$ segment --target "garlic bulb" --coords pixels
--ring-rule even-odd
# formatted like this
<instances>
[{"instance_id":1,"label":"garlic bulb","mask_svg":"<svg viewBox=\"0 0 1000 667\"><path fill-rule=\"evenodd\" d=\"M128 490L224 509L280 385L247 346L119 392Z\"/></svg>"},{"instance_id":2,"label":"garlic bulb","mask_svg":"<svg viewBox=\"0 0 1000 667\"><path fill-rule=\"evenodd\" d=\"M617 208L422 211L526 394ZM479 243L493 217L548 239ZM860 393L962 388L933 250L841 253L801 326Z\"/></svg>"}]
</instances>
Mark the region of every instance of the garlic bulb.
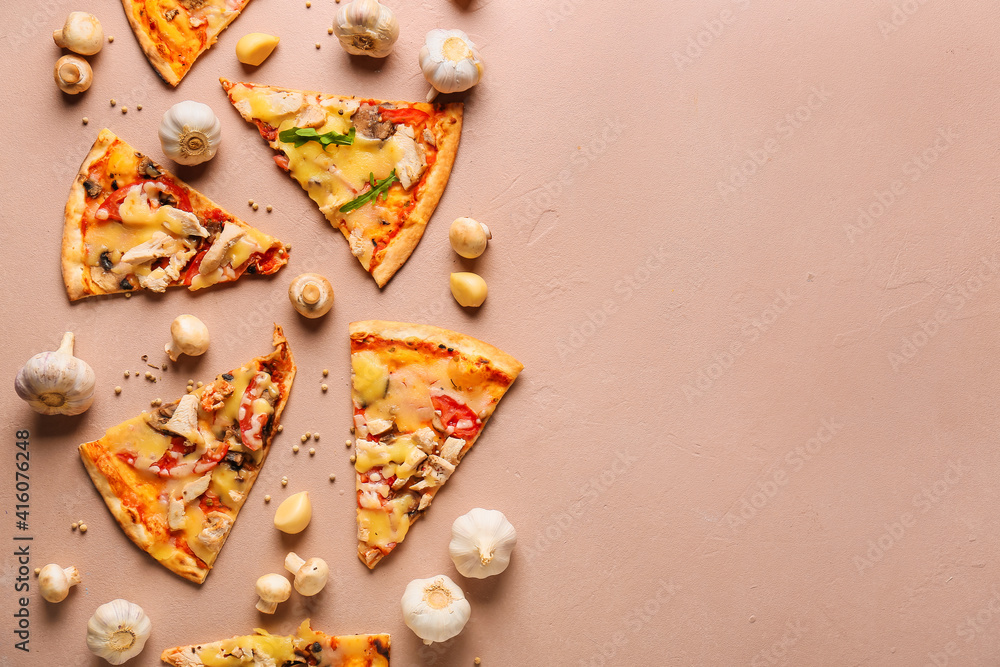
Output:
<instances>
[{"instance_id":1,"label":"garlic bulb","mask_svg":"<svg viewBox=\"0 0 1000 667\"><path fill-rule=\"evenodd\" d=\"M406 587L401 603L405 624L427 644L446 641L459 634L467 623L471 614L471 607L460 588L447 576L440 575L432 578L412 580Z\"/></svg>"},{"instance_id":2,"label":"garlic bulb","mask_svg":"<svg viewBox=\"0 0 1000 667\"><path fill-rule=\"evenodd\" d=\"M94 401L95 375L89 364L73 356L74 333L66 332L58 350L34 355L19 371L15 380L15 392L36 411L42 414L54 414L77 415L87 410Z\"/></svg>"},{"instance_id":3,"label":"garlic bulb","mask_svg":"<svg viewBox=\"0 0 1000 667\"><path fill-rule=\"evenodd\" d=\"M503 572L509 565L511 553L516 543L516 531L501 511L475 508L468 513L457 518L452 527L452 539L449 545L449 551L457 570L465 577L481 579Z\"/></svg>"},{"instance_id":4,"label":"garlic bulb","mask_svg":"<svg viewBox=\"0 0 1000 667\"><path fill-rule=\"evenodd\" d=\"M91 652L114 665L119 665L140 654L151 631L151 623L140 606L123 599L116 599L97 608L88 623L87 644Z\"/></svg>"},{"instance_id":5,"label":"garlic bulb","mask_svg":"<svg viewBox=\"0 0 1000 667\"><path fill-rule=\"evenodd\" d=\"M221 139L221 125L217 117L209 106L198 102L187 100L174 105L164 113L159 129L159 133L162 149L165 155L179 164L188 165L196 165L211 159L217 152Z\"/></svg>"},{"instance_id":6,"label":"garlic bulb","mask_svg":"<svg viewBox=\"0 0 1000 667\"><path fill-rule=\"evenodd\" d=\"M447 93L465 91L478 83L482 77L484 66L476 47L467 34L460 30L433 29L426 34L425 43L419 54L419 62L424 75L433 88L428 95L428 101L432 100L438 92Z\"/></svg>"},{"instance_id":7,"label":"garlic bulb","mask_svg":"<svg viewBox=\"0 0 1000 667\"><path fill-rule=\"evenodd\" d=\"M333 30L346 52L355 55L365 55L382 59L390 54L399 35L399 24L393 12L376 0L354 0L338 9L334 23Z\"/></svg>"}]
</instances>

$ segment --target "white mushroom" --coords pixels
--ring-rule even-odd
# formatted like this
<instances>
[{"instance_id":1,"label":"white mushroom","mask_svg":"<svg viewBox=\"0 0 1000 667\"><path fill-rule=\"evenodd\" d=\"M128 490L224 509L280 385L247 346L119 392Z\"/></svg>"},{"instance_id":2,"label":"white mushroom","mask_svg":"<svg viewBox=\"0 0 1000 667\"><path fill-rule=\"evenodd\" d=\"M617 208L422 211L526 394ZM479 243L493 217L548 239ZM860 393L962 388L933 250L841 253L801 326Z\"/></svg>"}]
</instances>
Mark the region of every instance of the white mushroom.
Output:
<instances>
[{"instance_id":1,"label":"white mushroom","mask_svg":"<svg viewBox=\"0 0 1000 667\"><path fill-rule=\"evenodd\" d=\"M53 32L53 39L58 46L82 55L94 55L102 49L104 37L102 27L98 19L90 13L79 11L74 11L69 14L62 28Z\"/></svg>"},{"instance_id":2,"label":"white mushroom","mask_svg":"<svg viewBox=\"0 0 1000 667\"><path fill-rule=\"evenodd\" d=\"M195 444L204 444L204 439L198 429L198 398L193 394L185 394L180 400L169 420L163 425L162 429L182 437Z\"/></svg>"},{"instance_id":3,"label":"white mushroom","mask_svg":"<svg viewBox=\"0 0 1000 667\"><path fill-rule=\"evenodd\" d=\"M54 78L59 88L65 93L73 95L84 92L91 86L93 78L92 68L86 60L77 56L65 55L57 60L54 69Z\"/></svg>"},{"instance_id":4,"label":"white mushroom","mask_svg":"<svg viewBox=\"0 0 1000 667\"><path fill-rule=\"evenodd\" d=\"M187 314L182 314L173 321L170 328L172 341L165 345L165 351L172 361L176 361L181 354L186 354L190 356L198 356L204 353L209 347L209 333L205 324L195 316Z\"/></svg>"},{"instance_id":5,"label":"white mushroom","mask_svg":"<svg viewBox=\"0 0 1000 667\"><path fill-rule=\"evenodd\" d=\"M312 596L318 594L326 585L329 575L329 567L323 559L315 558L304 560L292 551L286 556L284 564L285 569L294 574L294 589L304 596Z\"/></svg>"},{"instance_id":6,"label":"white mushroom","mask_svg":"<svg viewBox=\"0 0 1000 667\"><path fill-rule=\"evenodd\" d=\"M486 225L468 217L460 217L453 221L449 231L449 240L455 252L465 258L475 258L481 256L486 249L488 240L492 238L491 233Z\"/></svg>"},{"instance_id":7,"label":"white mushroom","mask_svg":"<svg viewBox=\"0 0 1000 667\"><path fill-rule=\"evenodd\" d=\"M48 564L41 569L38 576L40 592L46 601L56 603L63 601L68 596L70 587L81 583L81 577L76 567L63 568L56 564Z\"/></svg>"},{"instance_id":8,"label":"white mushroom","mask_svg":"<svg viewBox=\"0 0 1000 667\"><path fill-rule=\"evenodd\" d=\"M284 602L290 597L291 585L285 577L279 574L272 573L264 575L257 580L255 590L260 599L256 604L256 608L263 613L271 614L275 612L278 603Z\"/></svg>"},{"instance_id":9,"label":"white mushroom","mask_svg":"<svg viewBox=\"0 0 1000 667\"><path fill-rule=\"evenodd\" d=\"M306 273L300 275L293 280L289 288L289 298L294 308L303 316L312 319L325 315L332 308L334 297L332 285L324 276L314 273Z\"/></svg>"}]
</instances>

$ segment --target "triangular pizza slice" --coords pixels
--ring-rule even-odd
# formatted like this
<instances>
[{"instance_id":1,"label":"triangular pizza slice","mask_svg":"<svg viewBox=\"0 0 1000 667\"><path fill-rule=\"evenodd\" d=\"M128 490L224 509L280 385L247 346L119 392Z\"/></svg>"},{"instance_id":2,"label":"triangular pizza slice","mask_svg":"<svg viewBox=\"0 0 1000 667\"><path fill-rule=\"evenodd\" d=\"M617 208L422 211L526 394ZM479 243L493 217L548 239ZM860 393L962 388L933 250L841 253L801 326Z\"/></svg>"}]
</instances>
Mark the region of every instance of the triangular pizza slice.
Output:
<instances>
[{"instance_id":1,"label":"triangular pizza slice","mask_svg":"<svg viewBox=\"0 0 1000 667\"><path fill-rule=\"evenodd\" d=\"M160 660L174 667L255 666L265 666L290 667L294 665L322 667L389 667L390 634L374 634L331 636L311 628L310 622L307 618L299 627L295 635L287 636L272 635L261 629L256 629L254 635L238 636L221 641L164 649Z\"/></svg>"},{"instance_id":2,"label":"triangular pizza slice","mask_svg":"<svg viewBox=\"0 0 1000 667\"><path fill-rule=\"evenodd\" d=\"M414 251L447 183L460 140L463 106L459 102L443 105L354 98L247 83L236 83L221 79L231 101L245 120L254 123L273 149L280 152L274 158L279 167L287 171L305 189L331 224L346 236L351 251L382 288Z\"/></svg>"},{"instance_id":3,"label":"triangular pizza slice","mask_svg":"<svg viewBox=\"0 0 1000 667\"><path fill-rule=\"evenodd\" d=\"M121 0L130 25L142 50L155 70L163 80L176 87L199 56L215 43L219 35L240 13L251 0Z\"/></svg>"},{"instance_id":4,"label":"triangular pizza slice","mask_svg":"<svg viewBox=\"0 0 1000 667\"><path fill-rule=\"evenodd\" d=\"M357 492L358 556L371 569L404 539L411 524L418 519L476 441L491 414L524 365L497 348L463 334L431 326L381 321L363 321L350 324Z\"/></svg>"},{"instance_id":5,"label":"triangular pizza slice","mask_svg":"<svg viewBox=\"0 0 1000 667\"><path fill-rule=\"evenodd\" d=\"M70 300L95 295L128 292L144 289L161 293L171 286L187 286L191 291L237 279L244 274L273 274L288 262L288 251L282 242L244 223L106 129L101 130L72 185L66 206L62 248L62 273Z\"/></svg>"},{"instance_id":6,"label":"triangular pizza slice","mask_svg":"<svg viewBox=\"0 0 1000 667\"><path fill-rule=\"evenodd\" d=\"M289 395L296 368L281 327L274 326L274 352L255 359L175 401L110 428L101 439L80 445L79 449L86 468L106 504L129 538L168 569L196 583L202 583L211 569L266 458L280 416Z\"/></svg>"}]
</instances>

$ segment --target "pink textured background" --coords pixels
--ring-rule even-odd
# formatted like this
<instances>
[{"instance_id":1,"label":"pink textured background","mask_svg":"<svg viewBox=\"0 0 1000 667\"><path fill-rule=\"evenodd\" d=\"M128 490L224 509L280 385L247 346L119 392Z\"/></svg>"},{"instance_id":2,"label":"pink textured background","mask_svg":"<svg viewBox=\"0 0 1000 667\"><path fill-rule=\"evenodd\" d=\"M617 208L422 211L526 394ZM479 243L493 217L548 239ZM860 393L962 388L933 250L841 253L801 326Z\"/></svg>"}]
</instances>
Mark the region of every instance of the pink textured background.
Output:
<instances>
[{"instance_id":1,"label":"pink textured background","mask_svg":"<svg viewBox=\"0 0 1000 667\"><path fill-rule=\"evenodd\" d=\"M997 405L997 163L998 17L985 0L631 2L557 0L390 3L403 26L395 54L380 63L349 60L327 33L333 0L255 0L175 91L161 83L143 58L116 1L25 0L0 7L6 79L2 91L10 148L3 153L4 326L0 374L9 384L21 363L71 330L99 377L98 401L83 417L42 419L4 391L0 540L11 546L14 432L32 430L31 568L53 562L80 567L85 581L62 605L47 605L31 590L31 656L12 650L15 566L6 545L0 582L0 665L96 665L83 644L86 620L99 604L121 595L142 605L154 621L153 635L136 665L154 665L163 647L242 634L257 626L287 633L307 614L325 632L392 632L394 665L559 665L977 665L1000 661ZM466 125L451 182L420 246L381 294L295 182L274 167L264 141L227 104L217 76L364 96L421 99L427 88L414 61L425 31L437 26L463 28L481 45L488 69L482 85L466 96ZM188 378L206 379L268 349L272 320L284 325L300 367L280 437L207 583L196 587L159 568L122 536L85 474L74 447L161 398L179 397ZM223 122L224 142L214 162L179 174L237 215L293 244L291 263L274 279L245 279L231 288L67 303L58 269L62 208L71 177L98 130L105 126L162 161L155 131L164 108L186 98L210 103ZM350 418L347 323L365 317L427 322L481 337L518 357L527 366L473 452L403 545L372 574L356 559L352 471L343 444ZM457 577L446 551L452 519L477 505L503 510L519 530L519 544L507 573L482 583ZM403 625L398 602L407 581L441 572L459 579L473 605L472 620L459 638L428 651ZM58 50L48 36L69 10L93 10L116 41L92 59L97 82L79 99L62 98L50 80ZM320 598L294 597L272 618L254 611L253 583L290 549L327 558L335 574ZM203 318L215 338L208 355L173 366L156 385L120 376L146 353L158 361L171 319L185 311ZM328 318L311 324L295 316L284 295L289 281L301 271L322 271L335 285L337 303ZM447 224L463 214L488 222L496 238L480 260L463 262L448 248ZM306 533L290 539L269 527L276 502L298 490L310 490L316 513ZM460 310L448 292L447 274L462 267L480 272L490 284L490 298L478 312ZM282 45L258 71L242 68L232 54L237 37L256 30L279 34ZM322 433L315 458L289 449L306 430ZM328 394L319 390L323 367L330 369ZM80 518L91 528L85 536L69 529Z\"/></svg>"}]
</instances>

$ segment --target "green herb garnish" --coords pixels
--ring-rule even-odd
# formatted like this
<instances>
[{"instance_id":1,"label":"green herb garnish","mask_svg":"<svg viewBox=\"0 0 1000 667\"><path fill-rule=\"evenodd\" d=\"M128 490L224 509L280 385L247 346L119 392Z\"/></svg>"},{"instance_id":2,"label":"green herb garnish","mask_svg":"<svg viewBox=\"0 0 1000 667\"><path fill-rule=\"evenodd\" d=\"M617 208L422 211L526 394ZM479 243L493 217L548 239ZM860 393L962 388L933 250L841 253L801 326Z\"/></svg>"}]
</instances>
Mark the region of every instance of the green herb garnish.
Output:
<instances>
[{"instance_id":1,"label":"green herb garnish","mask_svg":"<svg viewBox=\"0 0 1000 667\"><path fill-rule=\"evenodd\" d=\"M292 127L279 133L278 137L280 141L287 143L292 143L297 148L310 141L317 141L325 148L330 145L352 145L355 137L355 129L353 126L347 134L341 134L331 131L320 135L314 128L308 128Z\"/></svg>"},{"instance_id":2,"label":"green herb garnish","mask_svg":"<svg viewBox=\"0 0 1000 667\"><path fill-rule=\"evenodd\" d=\"M339 209L340 212L345 213L352 211L374 200L380 195L384 194L392 184L399 181L394 168L392 173L382 181L376 182L372 173L370 171L369 180L372 189L343 205Z\"/></svg>"}]
</instances>

